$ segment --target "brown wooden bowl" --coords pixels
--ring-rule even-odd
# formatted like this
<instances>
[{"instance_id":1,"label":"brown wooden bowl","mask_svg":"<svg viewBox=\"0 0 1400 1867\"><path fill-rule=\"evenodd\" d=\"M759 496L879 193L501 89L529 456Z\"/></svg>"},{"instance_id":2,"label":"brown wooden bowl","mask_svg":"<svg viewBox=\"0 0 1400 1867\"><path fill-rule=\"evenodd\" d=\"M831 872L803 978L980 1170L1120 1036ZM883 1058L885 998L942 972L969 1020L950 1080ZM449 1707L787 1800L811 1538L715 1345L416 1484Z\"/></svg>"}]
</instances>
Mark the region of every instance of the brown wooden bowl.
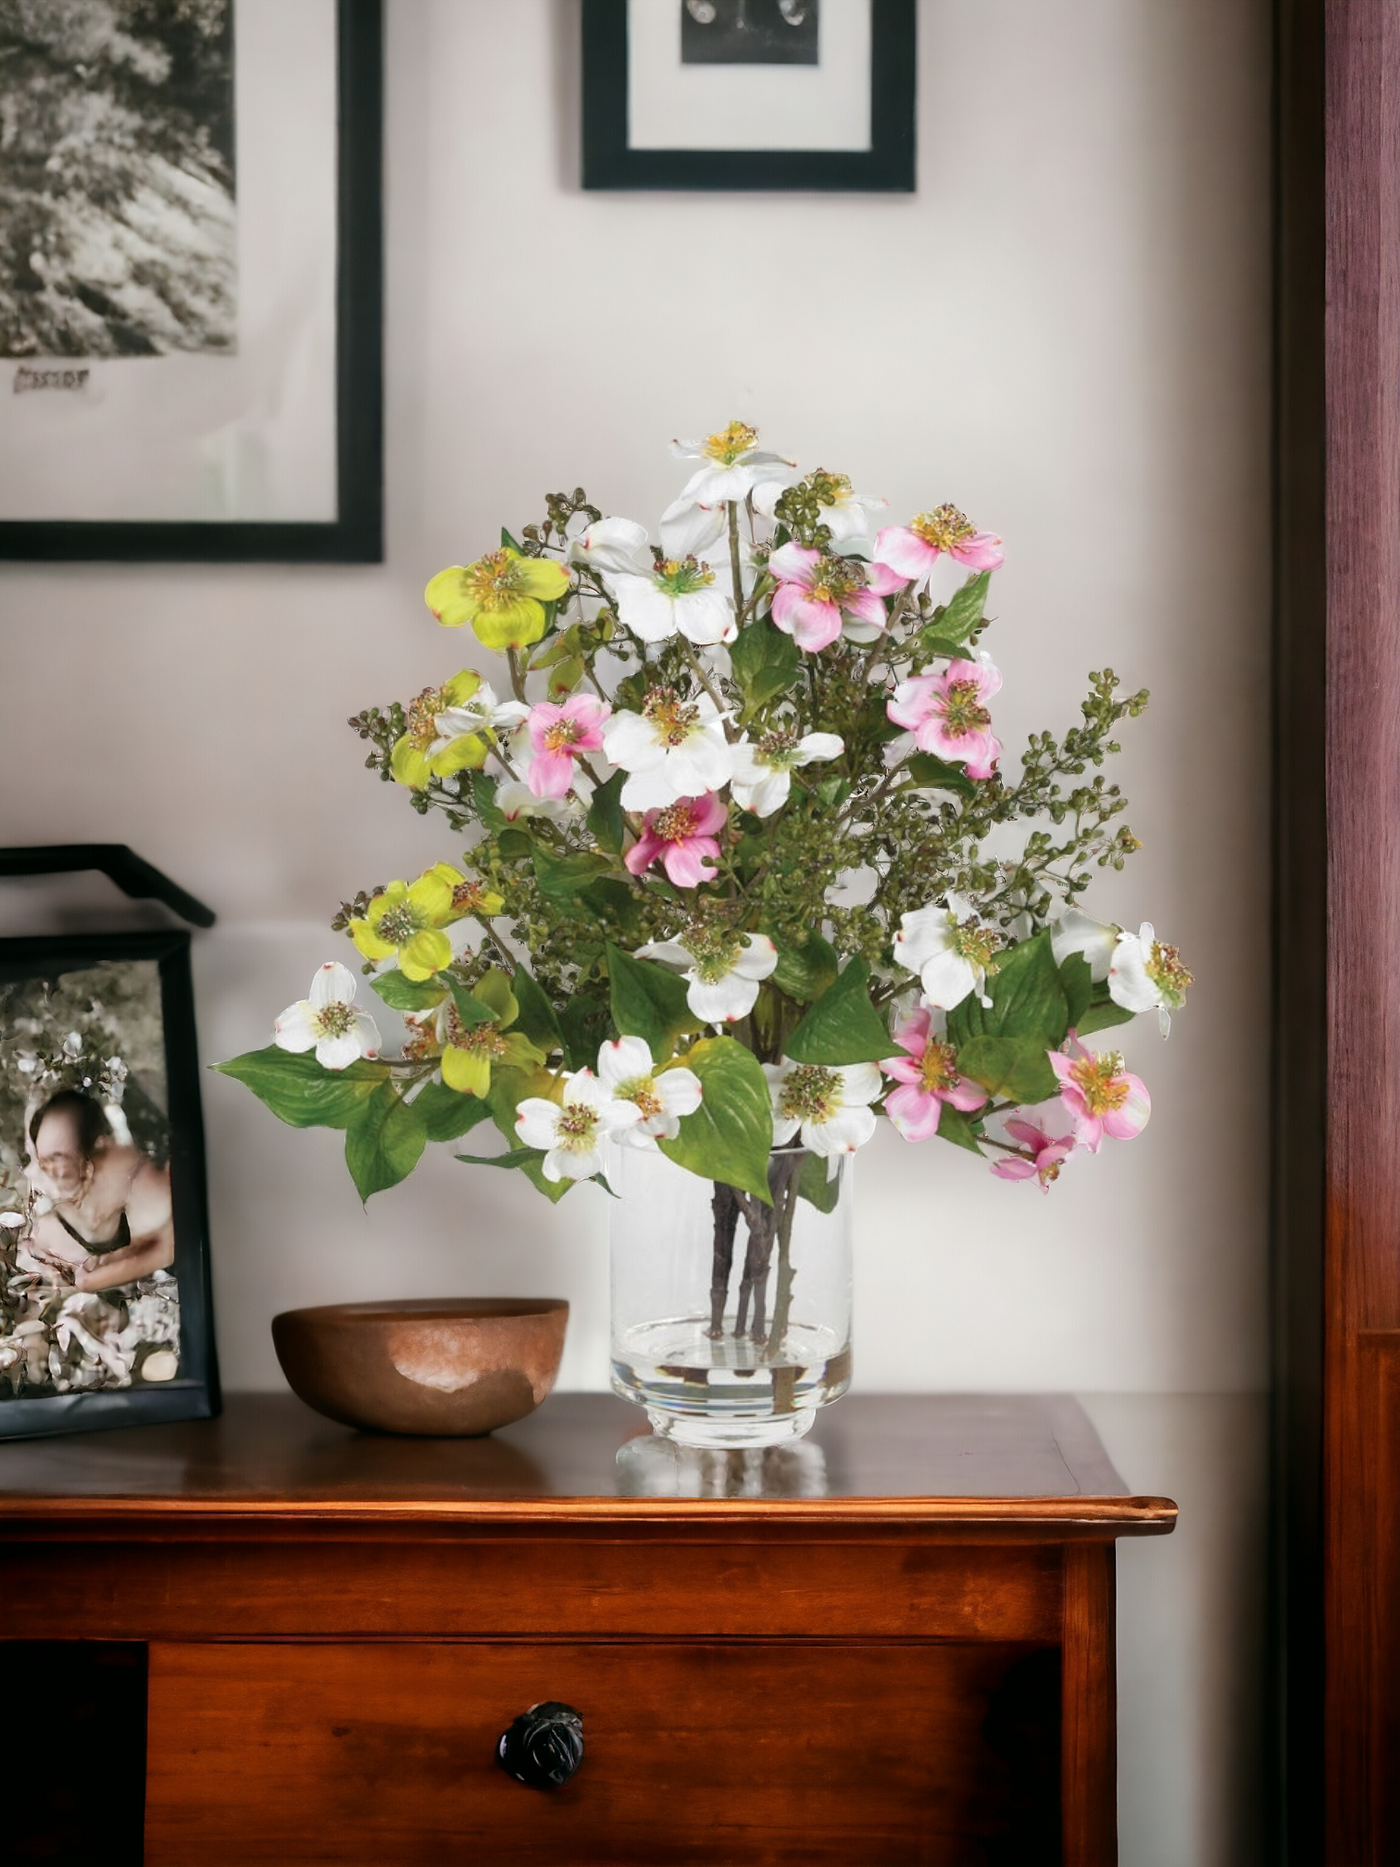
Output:
<instances>
[{"instance_id":1,"label":"brown wooden bowl","mask_svg":"<svg viewBox=\"0 0 1400 1867\"><path fill-rule=\"evenodd\" d=\"M426 1436L479 1436L526 1416L549 1395L557 1375L569 1309L567 1300L548 1298L482 1298L351 1303L293 1310L275 1316L271 1325L275 1349L290 1387L305 1403L329 1418L367 1430Z\"/></svg>"}]
</instances>

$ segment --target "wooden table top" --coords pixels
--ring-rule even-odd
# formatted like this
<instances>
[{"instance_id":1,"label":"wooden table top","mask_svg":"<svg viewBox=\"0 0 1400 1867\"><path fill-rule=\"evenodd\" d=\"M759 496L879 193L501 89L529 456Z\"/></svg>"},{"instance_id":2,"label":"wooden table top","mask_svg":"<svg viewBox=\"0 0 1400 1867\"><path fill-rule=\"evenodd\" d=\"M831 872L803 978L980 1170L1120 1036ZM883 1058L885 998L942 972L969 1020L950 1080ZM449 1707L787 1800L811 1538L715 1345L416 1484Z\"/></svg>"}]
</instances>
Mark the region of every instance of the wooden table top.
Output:
<instances>
[{"instance_id":1,"label":"wooden table top","mask_svg":"<svg viewBox=\"0 0 1400 1867\"><path fill-rule=\"evenodd\" d=\"M764 1452L696 1452L655 1439L639 1409L609 1394L554 1394L534 1415L483 1439L421 1439L359 1433L320 1417L289 1393L230 1394L220 1419L0 1444L0 1521L34 1530L45 1522L175 1521L264 1519L513 1523L611 1523L732 1517L862 1523L911 1521L968 1529L982 1522L1058 1534L1164 1534L1173 1528L1177 1507L1163 1497L1129 1497L1082 1408L1066 1396L853 1395L824 1411L808 1437Z\"/></svg>"}]
</instances>

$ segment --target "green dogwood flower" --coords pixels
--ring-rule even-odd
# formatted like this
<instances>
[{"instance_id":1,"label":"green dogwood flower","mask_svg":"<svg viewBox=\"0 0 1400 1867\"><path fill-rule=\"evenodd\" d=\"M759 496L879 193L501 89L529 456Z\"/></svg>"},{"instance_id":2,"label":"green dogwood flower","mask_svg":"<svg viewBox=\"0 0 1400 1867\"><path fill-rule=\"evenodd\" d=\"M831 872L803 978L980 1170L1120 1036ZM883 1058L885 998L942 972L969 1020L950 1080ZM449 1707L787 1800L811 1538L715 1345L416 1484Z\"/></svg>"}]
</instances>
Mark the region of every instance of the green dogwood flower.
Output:
<instances>
[{"instance_id":1,"label":"green dogwood flower","mask_svg":"<svg viewBox=\"0 0 1400 1867\"><path fill-rule=\"evenodd\" d=\"M544 1064L544 1055L524 1034L508 1030L518 1015L518 1006L505 973L491 968L471 988L471 996L494 1013L492 1020L471 1024L463 1020L451 995L444 999L434 1015L436 1039L440 1048L440 1068L444 1084L460 1093L483 1097L489 1092L493 1065L532 1070Z\"/></svg>"},{"instance_id":2,"label":"green dogwood flower","mask_svg":"<svg viewBox=\"0 0 1400 1867\"><path fill-rule=\"evenodd\" d=\"M415 789L425 789L432 777L442 778L464 769L481 769L487 757L490 743L481 729L487 721L475 718L475 708L469 724L460 713L483 685L481 676L473 670L463 670L437 688L426 688L408 705L406 730L393 746L390 764L391 775L399 783Z\"/></svg>"},{"instance_id":3,"label":"green dogwood flower","mask_svg":"<svg viewBox=\"0 0 1400 1867\"><path fill-rule=\"evenodd\" d=\"M453 566L437 574L426 587L425 601L442 626L459 627L469 622L482 645L497 651L526 646L542 640L546 627L545 603L559 600L570 586L567 570L552 560L526 557L506 545L465 567Z\"/></svg>"},{"instance_id":4,"label":"green dogwood flower","mask_svg":"<svg viewBox=\"0 0 1400 1867\"><path fill-rule=\"evenodd\" d=\"M469 911L456 904L457 889L467 886L465 876L448 864L440 863L425 871L412 885L396 880L370 901L365 917L350 920L349 930L356 947L366 958L377 961L395 958L405 977L419 984L450 964L453 954L451 943L443 928Z\"/></svg>"}]
</instances>

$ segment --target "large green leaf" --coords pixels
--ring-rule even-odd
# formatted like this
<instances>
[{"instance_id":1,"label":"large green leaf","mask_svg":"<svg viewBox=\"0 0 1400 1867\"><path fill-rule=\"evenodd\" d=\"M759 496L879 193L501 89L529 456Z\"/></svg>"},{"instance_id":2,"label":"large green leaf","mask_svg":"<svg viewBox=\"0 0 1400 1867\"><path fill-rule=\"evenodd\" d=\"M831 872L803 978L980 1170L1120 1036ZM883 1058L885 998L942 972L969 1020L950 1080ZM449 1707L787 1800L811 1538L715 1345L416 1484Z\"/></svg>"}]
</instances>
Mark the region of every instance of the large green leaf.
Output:
<instances>
[{"instance_id":1,"label":"large green leaf","mask_svg":"<svg viewBox=\"0 0 1400 1867\"><path fill-rule=\"evenodd\" d=\"M1060 979L1065 993L1067 1012L1067 1028L1078 1029L1090 1008L1094 994L1091 969L1083 954L1071 952L1059 966Z\"/></svg>"},{"instance_id":2,"label":"large green leaf","mask_svg":"<svg viewBox=\"0 0 1400 1867\"><path fill-rule=\"evenodd\" d=\"M954 1108L946 1102L942 1105L937 1133L938 1137L964 1148L982 1157L982 1150L973 1124L975 1117Z\"/></svg>"},{"instance_id":3,"label":"large green leaf","mask_svg":"<svg viewBox=\"0 0 1400 1867\"><path fill-rule=\"evenodd\" d=\"M984 616L991 575L990 571L981 571L968 578L922 633L921 640L926 648L935 637L948 644L955 650L966 642ZM941 647L934 652L943 652Z\"/></svg>"},{"instance_id":4,"label":"large green leaf","mask_svg":"<svg viewBox=\"0 0 1400 1867\"><path fill-rule=\"evenodd\" d=\"M771 979L773 985L798 1003L809 1004L826 992L838 976L839 960L834 948L818 933L813 933L801 947L777 942L778 962Z\"/></svg>"},{"instance_id":5,"label":"large green leaf","mask_svg":"<svg viewBox=\"0 0 1400 1867\"><path fill-rule=\"evenodd\" d=\"M1081 1036L1129 1022L1137 1015L1105 997L1092 1003L1084 1014L1077 1028Z\"/></svg>"},{"instance_id":6,"label":"large green leaf","mask_svg":"<svg viewBox=\"0 0 1400 1867\"><path fill-rule=\"evenodd\" d=\"M591 914L589 905L580 901L581 891L607 873L613 865L608 858L588 853L557 855L536 846L532 858L539 889L560 913L572 918Z\"/></svg>"},{"instance_id":7,"label":"large green leaf","mask_svg":"<svg viewBox=\"0 0 1400 1867\"><path fill-rule=\"evenodd\" d=\"M410 980L401 972L395 969L373 977L370 982L373 990L385 1004L398 1011L418 1011L436 1006L447 996L448 989L447 982L437 975L420 982Z\"/></svg>"},{"instance_id":8,"label":"large green leaf","mask_svg":"<svg viewBox=\"0 0 1400 1867\"><path fill-rule=\"evenodd\" d=\"M470 784L472 799L478 818L489 833L498 834L508 828L508 821L495 802L497 780L480 771L471 773Z\"/></svg>"},{"instance_id":9,"label":"large green leaf","mask_svg":"<svg viewBox=\"0 0 1400 1867\"><path fill-rule=\"evenodd\" d=\"M1031 1104L1050 1099L1057 1093L1058 1083L1049 1063L1046 1047L1034 1039L1008 1036L982 1035L973 1037L957 1050L957 1067L960 1074L978 1083L992 1094L1017 1103Z\"/></svg>"},{"instance_id":10,"label":"large green leaf","mask_svg":"<svg viewBox=\"0 0 1400 1867\"><path fill-rule=\"evenodd\" d=\"M798 1174L797 1193L823 1214L828 1214L834 1210L840 1195L843 1166L840 1157L836 1157L836 1170L827 1178L831 1160L818 1154L807 1153Z\"/></svg>"},{"instance_id":11,"label":"large green leaf","mask_svg":"<svg viewBox=\"0 0 1400 1867\"><path fill-rule=\"evenodd\" d=\"M619 1034L641 1036L650 1046L655 1063L660 1064L672 1056L681 1033L701 1029L702 1022L689 1009L684 980L657 962L637 959L609 942L607 954L612 1019Z\"/></svg>"},{"instance_id":12,"label":"large green leaf","mask_svg":"<svg viewBox=\"0 0 1400 1867\"><path fill-rule=\"evenodd\" d=\"M949 791L965 799L975 797L978 783L967 777L962 769L945 761L933 753L919 752L909 758L906 766L915 784L923 788Z\"/></svg>"},{"instance_id":13,"label":"large green leaf","mask_svg":"<svg viewBox=\"0 0 1400 1867\"><path fill-rule=\"evenodd\" d=\"M580 994L571 999L558 1016L564 1043L566 1060L571 1071L586 1067L596 1069L599 1050L604 1042L615 1034L609 1007L596 999Z\"/></svg>"},{"instance_id":14,"label":"large green leaf","mask_svg":"<svg viewBox=\"0 0 1400 1867\"><path fill-rule=\"evenodd\" d=\"M681 1119L677 1137L659 1142L662 1151L673 1161L704 1178L735 1186L771 1205L767 1170L772 1146L771 1098L767 1079L754 1054L730 1037L701 1039L679 1060L700 1078L703 1098L698 1109Z\"/></svg>"},{"instance_id":15,"label":"large green leaf","mask_svg":"<svg viewBox=\"0 0 1400 1867\"><path fill-rule=\"evenodd\" d=\"M797 1062L830 1066L882 1060L893 1054L893 1042L883 1018L874 1010L869 994L870 967L862 957L850 961L842 973L805 1015L786 1043L786 1056Z\"/></svg>"},{"instance_id":16,"label":"large green leaf","mask_svg":"<svg viewBox=\"0 0 1400 1867\"><path fill-rule=\"evenodd\" d=\"M403 1180L412 1172L423 1152L427 1137L426 1124L413 1104L405 1102L391 1082L378 1086L347 1128L345 1148L346 1162L362 1200Z\"/></svg>"},{"instance_id":17,"label":"large green leaf","mask_svg":"<svg viewBox=\"0 0 1400 1867\"><path fill-rule=\"evenodd\" d=\"M556 1081L550 1072L539 1068L531 1069L501 1065L492 1069L490 1085L485 1098L497 1127L511 1148L517 1147L519 1139L516 1123L516 1112L520 1101L530 1097L548 1099Z\"/></svg>"},{"instance_id":18,"label":"large green leaf","mask_svg":"<svg viewBox=\"0 0 1400 1867\"><path fill-rule=\"evenodd\" d=\"M489 1103L480 1097L455 1091L443 1083L434 1081L426 1084L415 1099L413 1105L429 1141L444 1142L459 1138L492 1114Z\"/></svg>"},{"instance_id":19,"label":"large green leaf","mask_svg":"<svg viewBox=\"0 0 1400 1867\"><path fill-rule=\"evenodd\" d=\"M1037 1040L1043 1048L1055 1048L1063 1041L1069 1023L1067 994L1052 953L1050 933L1045 931L998 954L998 969L987 984L992 1007L983 1007L976 993L971 993L948 1014L948 1034L959 1047L974 1035L993 1035Z\"/></svg>"},{"instance_id":20,"label":"large green leaf","mask_svg":"<svg viewBox=\"0 0 1400 1867\"><path fill-rule=\"evenodd\" d=\"M628 776L626 771L620 769L594 791L587 814L587 826L601 848L614 856L622 852L625 829L624 815L620 799L621 790Z\"/></svg>"},{"instance_id":21,"label":"large green leaf","mask_svg":"<svg viewBox=\"0 0 1400 1867\"><path fill-rule=\"evenodd\" d=\"M730 649L731 667L745 698L747 712L751 713L787 691L798 677L803 659L795 640L766 621L758 621L750 624L740 632Z\"/></svg>"},{"instance_id":22,"label":"large green leaf","mask_svg":"<svg viewBox=\"0 0 1400 1867\"><path fill-rule=\"evenodd\" d=\"M244 1054L213 1067L248 1086L281 1120L295 1127L321 1126L344 1129L378 1088L387 1082L390 1072L387 1064L362 1060L341 1071L329 1071L319 1064L312 1053L293 1053L274 1046Z\"/></svg>"},{"instance_id":23,"label":"large green leaf","mask_svg":"<svg viewBox=\"0 0 1400 1867\"><path fill-rule=\"evenodd\" d=\"M521 965L513 976L512 987L518 1006L517 1028L547 1054L554 1049L564 1049L563 1037L550 1001L534 977Z\"/></svg>"},{"instance_id":24,"label":"large green leaf","mask_svg":"<svg viewBox=\"0 0 1400 1867\"><path fill-rule=\"evenodd\" d=\"M552 1182L545 1177L543 1171L545 1150L513 1148L509 1152L494 1156L459 1155L455 1157L464 1163L499 1168L521 1170L536 1188L554 1203L558 1202L575 1182L568 1179Z\"/></svg>"}]
</instances>

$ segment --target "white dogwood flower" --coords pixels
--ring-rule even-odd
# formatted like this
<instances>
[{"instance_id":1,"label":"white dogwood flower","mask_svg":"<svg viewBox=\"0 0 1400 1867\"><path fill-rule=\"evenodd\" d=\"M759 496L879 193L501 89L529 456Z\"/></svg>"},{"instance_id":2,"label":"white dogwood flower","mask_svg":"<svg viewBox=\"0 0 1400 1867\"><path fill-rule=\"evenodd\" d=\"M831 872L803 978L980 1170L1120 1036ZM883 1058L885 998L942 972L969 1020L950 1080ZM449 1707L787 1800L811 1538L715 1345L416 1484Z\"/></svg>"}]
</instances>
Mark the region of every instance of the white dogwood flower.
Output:
<instances>
[{"instance_id":1,"label":"white dogwood flower","mask_svg":"<svg viewBox=\"0 0 1400 1867\"><path fill-rule=\"evenodd\" d=\"M342 1070L361 1057L372 1058L378 1055L381 1039L373 1018L357 1010L355 976L339 962L326 962L313 977L308 998L289 1006L275 1022L274 1041L280 1048L299 1054L314 1049L318 1064L330 1070Z\"/></svg>"},{"instance_id":2,"label":"white dogwood flower","mask_svg":"<svg viewBox=\"0 0 1400 1867\"><path fill-rule=\"evenodd\" d=\"M1109 993L1114 1003L1135 1014L1156 1008L1162 1037L1169 1035L1171 1011L1181 1009L1193 977L1181 960L1177 948L1157 941L1152 923L1142 923L1138 934L1119 933L1108 972Z\"/></svg>"},{"instance_id":3,"label":"white dogwood flower","mask_svg":"<svg viewBox=\"0 0 1400 1867\"><path fill-rule=\"evenodd\" d=\"M879 1066L870 1062L841 1066L812 1065L785 1060L777 1065L762 1065L769 1084L773 1110L773 1145L781 1147L800 1133L803 1148L823 1157L853 1151L874 1136L877 1116L869 1106L881 1093L883 1083Z\"/></svg>"},{"instance_id":4,"label":"white dogwood flower","mask_svg":"<svg viewBox=\"0 0 1400 1867\"><path fill-rule=\"evenodd\" d=\"M1115 947L1121 930L1115 925L1098 923L1078 909L1070 907L1051 926L1052 952L1057 965L1061 965L1073 953L1081 954L1089 965L1092 980L1097 984L1108 978Z\"/></svg>"},{"instance_id":5,"label":"white dogwood flower","mask_svg":"<svg viewBox=\"0 0 1400 1867\"><path fill-rule=\"evenodd\" d=\"M546 1150L541 1172L551 1182L591 1178L603 1170L605 1142L619 1138L643 1118L637 1102L620 1099L587 1068L562 1077L562 1099L559 1103L539 1097L524 1098L517 1107L515 1120L521 1146Z\"/></svg>"},{"instance_id":6,"label":"white dogwood flower","mask_svg":"<svg viewBox=\"0 0 1400 1867\"><path fill-rule=\"evenodd\" d=\"M674 689L657 686L648 691L641 712L615 711L604 730L603 745L607 758L630 774L620 795L624 809L641 810L665 806L685 797L697 797L719 789L731 776L734 761L721 718L707 695L695 701L682 700Z\"/></svg>"},{"instance_id":7,"label":"white dogwood flower","mask_svg":"<svg viewBox=\"0 0 1400 1867\"><path fill-rule=\"evenodd\" d=\"M995 969L993 956L1003 943L1001 934L980 924L970 903L955 893L948 894L944 905L933 904L901 915L901 927L893 942L895 960L906 969L919 974L928 1004L935 1008L949 1010L975 991L985 1007L992 1003L986 995L986 980Z\"/></svg>"},{"instance_id":8,"label":"white dogwood flower","mask_svg":"<svg viewBox=\"0 0 1400 1867\"><path fill-rule=\"evenodd\" d=\"M620 1130L616 1138L624 1144L654 1149L658 1138L673 1139L679 1134L680 1119L698 1109L703 1094L699 1076L683 1065L673 1065L655 1072L650 1046L641 1037L625 1036L601 1046L598 1059L599 1081L617 1098L636 1104L642 1118L632 1127Z\"/></svg>"},{"instance_id":9,"label":"white dogwood flower","mask_svg":"<svg viewBox=\"0 0 1400 1867\"><path fill-rule=\"evenodd\" d=\"M844 751L844 742L837 734L811 733L799 739L792 732L776 728L754 742L744 738L732 748L734 765L730 794L737 805L764 819L774 813L787 801L791 787L791 771L808 764L836 759Z\"/></svg>"},{"instance_id":10,"label":"white dogwood flower","mask_svg":"<svg viewBox=\"0 0 1400 1867\"><path fill-rule=\"evenodd\" d=\"M617 575L611 579L620 621L641 641L652 644L672 639L678 633L697 646L710 646L733 641L737 635L732 598L717 582L714 570L690 556L682 560L670 559L658 563L650 573Z\"/></svg>"},{"instance_id":11,"label":"white dogwood flower","mask_svg":"<svg viewBox=\"0 0 1400 1867\"><path fill-rule=\"evenodd\" d=\"M765 936L720 934L693 945L686 939L651 943L638 949L637 957L656 960L681 970L687 982L687 1004L696 1017L713 1024L731 1023L748 1015L757 1000L760 983L776 969L778 955L774 943Z\"/></svg>"}]
</instances>

